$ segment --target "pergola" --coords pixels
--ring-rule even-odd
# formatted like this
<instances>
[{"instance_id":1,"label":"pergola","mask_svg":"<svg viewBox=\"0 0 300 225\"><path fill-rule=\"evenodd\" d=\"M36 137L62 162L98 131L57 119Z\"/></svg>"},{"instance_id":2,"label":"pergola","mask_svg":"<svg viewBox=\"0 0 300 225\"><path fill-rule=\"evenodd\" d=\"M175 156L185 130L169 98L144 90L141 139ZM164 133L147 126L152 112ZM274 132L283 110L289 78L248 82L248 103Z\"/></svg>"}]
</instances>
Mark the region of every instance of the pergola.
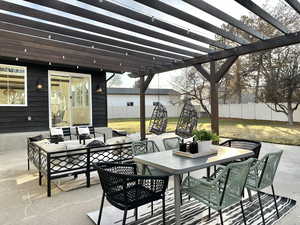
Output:
<instances>
[{"instance_id":1,"label":"pergola","mask_svg":"<svg viewBox=\"0 0 300 225\"><path fill-rule=\"evenodd\" d=\"M281 35L274 37L269 37L236 19L230 15L203 0L184 0L182 1L209 14L247 33L257 40L253 43L241 37L226 31L179 8L159 0L134 0L146 8L150 8L162 14L166 14L234 42L236 46L229 46L214 40L192 29L181 27L171 22L167 22L160 16L151 15L125 5L115 0L40 1L30 0L17 1L1 0L0 5L0 27L1 31L0 42L0 56L16 58L50 64L61 64L121 72L131 72L131 77L140 77L140 125L141 137L145 138L145 92L155 74L165 72L190 66L194 66L211 84L211 103L212 129L215 133L219 133L218 115L218 91L217 84L239 56L264 50L300 43L300 31L290 32L288 28L258 5L250 0L234 0L279 30ZM286 0L284 1L300 14L300 4L298 0ZM218 71L216 70L215 61L226 59ZM204 63L210 63L210 71L206 71L203 66ZM119 15L115 17L103 12L103 10Z\"/></svg>"}]
</instances>

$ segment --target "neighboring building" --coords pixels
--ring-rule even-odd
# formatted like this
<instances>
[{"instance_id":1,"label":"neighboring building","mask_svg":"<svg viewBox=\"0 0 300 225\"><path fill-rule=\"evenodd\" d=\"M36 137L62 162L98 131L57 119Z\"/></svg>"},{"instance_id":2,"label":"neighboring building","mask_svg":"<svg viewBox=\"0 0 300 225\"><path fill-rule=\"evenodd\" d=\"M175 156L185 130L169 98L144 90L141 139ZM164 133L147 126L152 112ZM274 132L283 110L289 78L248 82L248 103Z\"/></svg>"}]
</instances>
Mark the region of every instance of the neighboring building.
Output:
<instances>
[{"instance_id":1,"label":"neighboring building","mask_svg":"<svg viewBox=\"0 0 300 225\"><path fill-rule=\"evenodd\" d=\"M135 118L139 117L139 109L140 104L139 93L140 90L137 88L107 88L107 98L108 114L108 118ZM180 97L179 93L172 89L147 89L145 96L146 112L146 117L150 117L155 104L159 102L164 105L167 109L169 117L177 117L179 114L182 107L180 103Z\"/></svg>"},{"instance_id":2,"label":"neighboring building","mask_svg":"<svg viewBox=\"0 0 300 225\"><path fill-rule=\"evenodd\" d=\"M139 98L140 90L137 88L107 88L107 97L108 107L111 106L121 106L126 107L139 106L140 102ZM146 93L145 94L145 104L148 105L153 105L158 102L166 106L169 105L174 105L177 101L178 103L179 93L172 89L147 89Z\"/></svg>"}]
</instances>

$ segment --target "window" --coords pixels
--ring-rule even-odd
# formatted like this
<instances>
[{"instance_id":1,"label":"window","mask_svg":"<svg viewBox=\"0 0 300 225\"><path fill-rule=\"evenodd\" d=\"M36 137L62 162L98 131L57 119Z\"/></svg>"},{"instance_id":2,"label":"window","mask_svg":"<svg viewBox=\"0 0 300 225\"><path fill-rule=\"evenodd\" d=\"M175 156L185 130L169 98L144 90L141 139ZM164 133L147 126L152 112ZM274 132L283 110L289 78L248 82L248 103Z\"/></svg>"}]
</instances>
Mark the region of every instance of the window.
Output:
<instances>
[{"instance_id":1,"label":"window","mask_svg":"<svg viewBox=\"0 0 300 225\"><path fill-rule=\"evenodd\" d=\"M134 102L127 102L127 106L134 106Z\"/></svg>"},{"instance_id":2,"label":"window","mask_svg":"<svg viewBox=\"0 0 300 225\"><path fill-rule=\"evenodd\" d=\"M159 104L159 102L153 102L153 106L155 106Z\"/></svg>"},{"instance_id":3,"label":"window","mask_svg":"<svg viewBox=\"0 0 300 225\"><path fill-rule=\"evenodd\" d=\"M91 125L92 121L91 90L91 78L89 74L85 74L71 73L55 71L49 71L49 79L51 85L50 92L49 97L50 95L50 126L53 127L79 126L80 125Z\"/></svg>"},{"instance_id":4,"label":"window","mask_svg":"<svg viewBox=\"0 0 300 225\"><path fill-rule=\"evenodd\" d=\"M25 67L10 65L0 64L0 106L27 106L27 68Z\"/></svg>"}]
</instances>

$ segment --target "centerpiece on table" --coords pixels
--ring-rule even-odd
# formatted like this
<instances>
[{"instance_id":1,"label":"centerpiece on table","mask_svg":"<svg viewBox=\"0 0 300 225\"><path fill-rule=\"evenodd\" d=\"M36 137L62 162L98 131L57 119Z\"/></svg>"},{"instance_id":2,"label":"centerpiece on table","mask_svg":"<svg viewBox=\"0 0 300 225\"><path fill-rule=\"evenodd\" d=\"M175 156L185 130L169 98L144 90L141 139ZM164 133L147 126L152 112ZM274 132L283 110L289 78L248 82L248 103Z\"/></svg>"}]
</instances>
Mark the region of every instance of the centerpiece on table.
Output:
<instances>
[{"instance_id":1,"label":"centerpiece on table","mask_svg":"<svg viewBox=\"0 0 300 225\"><path fill-rule=\"evenodd\" d=\"M212 143L218 142L219 140L219 136L209 131L205 130L201 129L203 130L194 130L193 133L193 140L194 141L190 142L185 143L183 140L180 144L180 151L174 153L177 155L191 158L195 158L202 157L218 153L216 149L212 147Z\"/></svg>"},{"instance_id":2,"label":"centerpiece on table","mask_svg":"<svg viewBox=\"0 0 300 225\"><path fill-rule=\"evenodd\" d=\"M218 142L219 140L219 136L216 134L206 130L202 129L200 130L194 130L193 133L193 138L198 144L198 152L209 149L212 144Z\"/></svg>"}]
</instances>

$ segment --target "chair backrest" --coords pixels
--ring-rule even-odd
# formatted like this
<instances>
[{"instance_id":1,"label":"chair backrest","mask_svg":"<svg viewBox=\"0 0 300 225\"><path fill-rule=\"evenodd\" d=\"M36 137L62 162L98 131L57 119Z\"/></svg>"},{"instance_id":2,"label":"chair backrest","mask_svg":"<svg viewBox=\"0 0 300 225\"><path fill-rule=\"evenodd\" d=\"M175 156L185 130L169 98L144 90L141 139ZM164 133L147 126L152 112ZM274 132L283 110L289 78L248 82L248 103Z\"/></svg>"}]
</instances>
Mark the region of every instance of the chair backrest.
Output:
<instances>
[{"instance_id":1,"label":"chair backrest","mask_svg":"<svg viewBox=\"0 0 300 225\"><path fill-rule=\"evenodd\" d=\"M220 199L219 200L219 205L223 208L231 205L235 203L240 201L243 190L245 186L251 165L253 163L254 159L249 159L247 160L242 162L234 163L229 164L225 169L225 171L221 174L222 178L221 187L220 192L221 190L221 195L219 195Z\"/></svg>"},{"instance_id":2,"label":"chair backrest","mask_svg":"<svg viewBox=\"0 0 300 225\"><path fill-rule=\"evenodd\" d=\"M128 177L133 176L131 175L136 175L136 165L134 164L130 164L108 163L96 163L98 164L94 164L94 166L97 170L102 188L105 194L107 195L108 199L115 194L115 193L123 190L126 183L128 183Z\"/></svg>"},{"instance_id":3,"label":"chair backrest","mask_svg":"<svg viewBox=\"0 0 300 225\"><path fill-rule=\"evenodd\" d=\"M70 139L71 140L72 139L71 128L69 127L65 127L61 129L63 130L63 135L65 138L67 135Z\"/></svg>"},{"instance_id":4,"label":"chair backrest","mask_svg":"<svg viewBox=\"0 0 300 225\"><path fill-rule=\"evenodd\" d=\"M280 161L283 151L277 151L279 152L270 153L266 154L258 163L259 163L259 171L258 188L261 189L269 186L273 184L274 178Z\"/></svg>"},{"instance_id":5,"label":"chair backrest","mask_svg":"<svg viewBox=\"0 0 300 225\"><path fill-rule=\"evenodd\" d=\"M222 146L232 147L236 148L240 148L244 149L251 150L255 153L254 156L251 157L254 158L258 159L260 152L261 147L261 143L256 141L249 140L243 139L231 139L219 144Z\"/></svg>"},{"instance_id":6,"label":"chair backrest","mask_svg":"<svg viewBox=\"0 0 300 225\"><path fill-rule=\"evenodd\" d=\"M132 142L132 149L133 155L138 155L150 153L154 152L158 152L159 150L159 149L154 141L150 140L142 140L144 141L140 141Z\"/></svg>"},{"instance_id":7,"label":"chair backrest","mask_svg":"<svg viewBox=\"0 0 300 225\"><path fill-rule=\"evenodd\" d=\"M179 145L181 141L182 140L178 137L171 137L169 138L164 138L163 141L164 146L166 151L175 149L179 149Z\"/></svg>"}]
</instances>

